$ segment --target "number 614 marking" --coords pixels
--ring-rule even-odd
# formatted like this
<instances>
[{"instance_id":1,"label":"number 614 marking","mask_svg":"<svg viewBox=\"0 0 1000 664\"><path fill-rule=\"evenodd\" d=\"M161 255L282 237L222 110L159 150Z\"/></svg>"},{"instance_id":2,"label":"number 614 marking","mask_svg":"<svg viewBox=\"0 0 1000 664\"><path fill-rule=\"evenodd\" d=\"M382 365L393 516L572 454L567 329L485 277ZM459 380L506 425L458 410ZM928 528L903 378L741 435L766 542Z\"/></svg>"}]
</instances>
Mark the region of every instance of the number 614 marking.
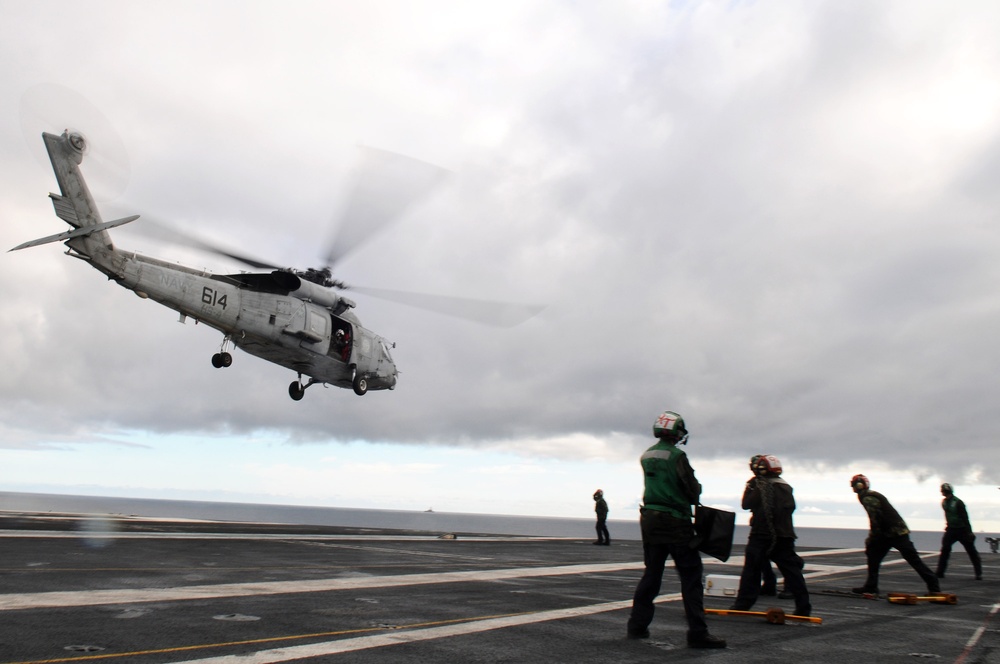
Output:
<instances>
[{"instance_id":1,"label":"number 614 marking","mask_svg":"<svg viewBox=\"0 0 1000 664\"><path fill-rule=\"evenodd\" d=\"M227 294L224 293L220 295L218 291L208 287L203 287L202 302L206 304L214 306L217 305L225 309L227 305Z\"/></svg>"}]
</instances>

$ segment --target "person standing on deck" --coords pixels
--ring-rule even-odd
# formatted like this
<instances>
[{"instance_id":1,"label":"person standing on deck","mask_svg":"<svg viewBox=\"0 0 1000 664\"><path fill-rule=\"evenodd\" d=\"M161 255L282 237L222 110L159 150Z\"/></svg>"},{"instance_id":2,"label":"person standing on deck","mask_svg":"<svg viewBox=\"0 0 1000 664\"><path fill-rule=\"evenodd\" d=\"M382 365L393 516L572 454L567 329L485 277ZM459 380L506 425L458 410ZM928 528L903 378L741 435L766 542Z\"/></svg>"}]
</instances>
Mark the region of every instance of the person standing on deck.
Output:
<instances>
[{"instance_id":1,"label":"person standing on deck","mask_svg":"<svg viewBox=\"0 0 1000 664\"><path fill-rule=\"evenodd\" d=\"M940 554L936 574L937 578L944 578L952 547L955 542L961 542L968 554L973 566L976 580L982 580L982 568L981 559L975 547L975 537L964 502L954 495L952 486L948 483L943 483L940 490L944 497L942 504L946 520L946 528L943 536Z\"/></svg>"},{"instance_id":2,"label":"person standing on deck","mask_svg":"<svg viewBox=\"0 0 1000 664\"><path fill-rule=\"evenodd\" d=\"M751 530L745 550L744 564L737 596L731 609L748 612L756 602L761 591L761 571L765 566L769 569L772 561L777 564L783 576L787 590L792 593L795 600L795 615L809 616L811 612L810 599L803 576L803 561L794 548L795 536L792 517L795 507L792 487L781 476L782 464L774 455L756 455L751 461L751 469L755 475L746 485L742 500L742 507L752 511Z\"/></svg>"},{"instance_id":3,"label":"person standing on deck","mask_svg":"<svg viewBox=\"0 0 1000 664\"><path fill-rule=\"evenodd\" d=\"M687 644L694 648L726 648L726 640L710 635L705 619L702 580L703 567L699 551L691 546L694 536L691 506L699 503L701 487L685 454L678 446L687 443L688 435L683 418L674 411L665 411L653 423L653 432L658 441L643 454L640 460L644 475L644 493L640 519L645 569L634 593L632 609L627 627L627 636L631 639L649 638L649 627L654 614L654 599L659 593L666 561L672 556L680 580L683 605L688 625Z\"/></svg>"},{"instance_id":4,"label":"person standing on deck","mask_svg":"<svg viewBox=\"0 0 1000 664\"><path fill-rule=\"evenodd\" d=\"M592 495L595 502L595 511L597 520L596 525L597 541L594 542L595 545L610 545L610 537L606 522L609 509L604 497L603 491L599 489Z\"/></svg>"}]
</instances>

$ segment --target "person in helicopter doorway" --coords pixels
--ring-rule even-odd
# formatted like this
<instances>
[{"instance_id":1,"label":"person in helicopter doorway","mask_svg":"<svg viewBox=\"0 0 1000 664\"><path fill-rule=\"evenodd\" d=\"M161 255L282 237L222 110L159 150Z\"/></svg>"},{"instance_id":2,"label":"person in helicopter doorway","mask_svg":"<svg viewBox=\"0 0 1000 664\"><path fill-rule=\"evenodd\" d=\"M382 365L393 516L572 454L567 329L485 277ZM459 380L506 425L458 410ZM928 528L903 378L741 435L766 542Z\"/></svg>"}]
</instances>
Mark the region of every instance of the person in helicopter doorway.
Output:
<instances>
[{"instance_id":1,"label":"person in helicopter doorway","mask_svg":"<svg viewBox=\"0 0 1000 664\"><path fill-rule=\"evenodd\" d=\"M695 537L691 506L699 503L701 487L685 454L678 446L687 442L688 436L684 421L675 411L665 411L653 423L653 434L659 441L643 454L640 460L644 475L643 507L639 510L644 560L644 572L635 590L631 612L627 626L627 638L641 639L650 637L649 627L655 611L653 601L660 591L666 560L672 556L680 580L683 605L688 625L687 644L693 648L726 648L726 641L709 633L705 618L702 579L703 566L700 554L691 544Z\"/></svg>"},{"instance_id":2,"label":"person in helicopter doorway","mask_svg":"<svg viewBox=\"0 0 1000 664\"><path fill-rule=\"evenodd\" d=\"M870 530L865 542L865 550L868 572L865 584L861 587L853 588L852 592L863 594L879 594L878 581L880 564L891 548L895 548L914 569L925 583L930 594L940 594L940 583L935 575L922 560L910 539L908 526L891 504L883 495L870 489L870 481L865 475L857 474L851 478L851 486L869 516Z\"/></svg>"},{"instance_id":3,"label":"person in helicopter doorway","mask_svg":"<svg viewBox=\"0 0 1000 664\"><path fill-rule=\"evenodd\" d=\"M795 615L809 616L811 612L810 598L802 572L804 565L794 548L795 536L792 517L795 507L792 487L781 477L782 469L780 461L774 455L757 455L751 459L750 466L755 475L747 482L742 500L742 507L751 511L751 530L745 550L744 564L737 596L731 610L748 611L755 604L761 591L762 569L773 561L782 573L787 591L791 593L795 601Z\"/></svg>"},{"instance_id":4,"label":"person in helicopter doorway","mask_svg":"<svg viewBox=\"0 0 1000 664\"><path fill-rule=\"evenodd\" d=\"M592 495L595 502L596 524L597 541L592 544L599 545L610 545L610 537L606 522L609 509L604 497L603 491L599 489Z\"/></svg>"},{"instance_id":5,"label":"person in helicopter doorway","mask_svg":"<svg viewBox=\"0 0 1000 664\"><path fill-rule=\"evenodd\" d=\"M961 542L968 554L973 566L976 580L982 580L982 566L979 554L975 547L975 537L964 502L954 495L952 486L948 483L942 483L940 490L944 497L942 504L946 520L946 526L942 541L941 550L936 572L938 578L944 578L952 547L955 542Z\"/></svg>"},{"instance_id":6,"label":"person in helicopter doorway","mask_svg":"<svg viewBox=\"0 0 1000 664\"><path fill-rule=\"evenodd\" d=\"M335 333L335 346L339 353L343 362L347 362L350 356L350 333L342 329L338 328Z\"/></svg>"}]
</instances>

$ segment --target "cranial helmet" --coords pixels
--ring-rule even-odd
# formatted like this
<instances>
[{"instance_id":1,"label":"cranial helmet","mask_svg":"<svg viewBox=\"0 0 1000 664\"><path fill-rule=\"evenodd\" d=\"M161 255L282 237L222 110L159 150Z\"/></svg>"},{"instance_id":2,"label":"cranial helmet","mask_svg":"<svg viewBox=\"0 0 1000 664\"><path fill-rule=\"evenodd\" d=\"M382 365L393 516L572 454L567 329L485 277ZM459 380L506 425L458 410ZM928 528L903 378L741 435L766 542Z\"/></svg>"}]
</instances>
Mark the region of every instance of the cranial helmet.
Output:
<instances>
[{"instance_id":1,"label":"cranial helmet","mask_svg":"<svg viewBox=\"0 0 1000 664\"><path fill-rule=\"evenodd\" d=\"M864 474L857 474L851 478L851 487L855 492L866 491L870 488L870 481Z\"/></svg>"},{"instance_id":2,"label":"cranial helmet","mask_svg":"<svg viewBox=\"0 0 1000 664\"><path fill-rule=\"evenodd\" d=\"M752 471L759 476L780 476L782 472L782 466L780 460L776 457L772 455L756 455L751 459L750 466Z\"/></svg>"},{"instance_id":3,"label":"cranial helmet","mask_svg":"<svg viewBox=\"0 0 1000 664\"><path fill-rule=\"evenodd\" d=\"M943 494L949 494L949 495L953 493L953 486L949 483L943 483L940 489Z\"/></svg>"},{"instance_id":4,"label":"cranial helmet","mask_svg":"<svg viewBox=\"0 0 1000 664\"><path fill-rule=\"evenodd\" d=\"M683 418L675 412L671 411L664 411L653 424L653 432L655 437L667 440L676 444L682 444L686 443L688 434Z\"/></svg>"}]
</instances>

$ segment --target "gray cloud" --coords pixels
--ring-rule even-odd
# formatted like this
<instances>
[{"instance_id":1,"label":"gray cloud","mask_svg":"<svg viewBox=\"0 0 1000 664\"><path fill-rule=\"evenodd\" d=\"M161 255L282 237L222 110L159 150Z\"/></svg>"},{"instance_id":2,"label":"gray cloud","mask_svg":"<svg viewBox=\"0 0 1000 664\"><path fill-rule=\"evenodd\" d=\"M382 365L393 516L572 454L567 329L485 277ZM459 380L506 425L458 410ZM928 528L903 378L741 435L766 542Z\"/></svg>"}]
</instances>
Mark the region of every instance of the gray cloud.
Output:
<instances>
[{"instance_id":1,"label":"gray cloud","mask_svg":"<svg viewBox=\"0 0 1000 664\"><path fill-rule=\"evenodd\" d=\"M986 3L946 12L932 6L756 3L654 8L648 15L547 3L479 19L459 2L453 17L393 17L355 7L254 5L236 16L223 4L144 7L106 3L24 6L4 1L0 74L8 91L50 81L77 88L106 113L128 149L133 168L127 192L113 207L169 220L275 262L303 267L320 261L333 215L342 204L354 143L370 144L439 163L456 173L448 187L338 267L344 280L376 286L549 304L544 313L515 329L497 330L357 297L363 323L395 341L402 374L398 390L358 398L347 390L312 388L300 404L287 399L288 372L241 353L226 372L209 366L221 338L121 289L49 247L7 255L0 265L6 305L0 317L5 342L0 404L11 447L120 430L215 432L281 431L295 443L358 439L477 446L582 434L634 436L632 452L648 439L648 423L666 406L684 412L708 451L720 455L767 448L816 464L872 459L921 472L983 467L983 481L999 480L992 436L1000 307L996 297L1000 243L993 223L998 125L996 10ZM1 208L8 247L59 229L44 194L55 186L20 142L15 99L0 108L0 173L9 187ZM119 245L236 270L121 229Z\"/></svg>"}]
</instances>

